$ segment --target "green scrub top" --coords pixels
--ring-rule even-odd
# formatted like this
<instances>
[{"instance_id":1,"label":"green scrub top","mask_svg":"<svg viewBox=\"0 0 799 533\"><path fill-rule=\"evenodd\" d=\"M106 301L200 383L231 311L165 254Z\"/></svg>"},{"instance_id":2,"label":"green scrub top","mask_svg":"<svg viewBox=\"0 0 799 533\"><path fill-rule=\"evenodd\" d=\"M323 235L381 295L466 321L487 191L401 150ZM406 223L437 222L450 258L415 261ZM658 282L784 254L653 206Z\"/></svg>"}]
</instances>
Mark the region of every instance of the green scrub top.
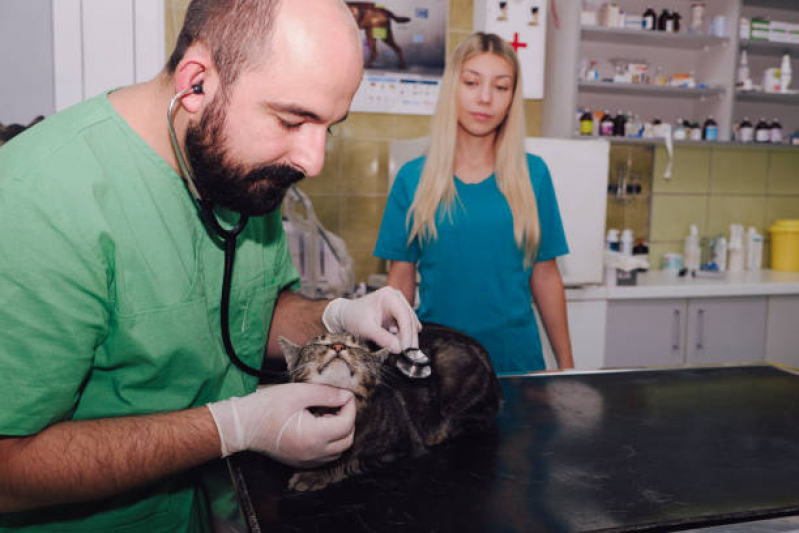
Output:
<instances>
[{"instance_id":1,"label":"green scrub top","mask_svg":"<svg viewBox=\"0 0 799 533\"><path fill-rule=\"evenodd\" d=\"M231 366L220 336L220 300L225 252L218 241L208 235L182 179L115 111L104 94L45 120L0 148L0 312L0 435L28 436L60 421L148 414L186 409L254 391L258 380ZM207 509L194 472L99 502L0 515L0 531L144 531L148 532L209 531ZM251 366L260 367L276 298L282 289L298 285L278 211L252 220L239 238L230 303L230 332L237 355ZM238 215L222 212L223 224L234 224Z\"/></svg>"},{"instance_id":2,"label":"green scrub top","mask_svg":"<svg viewBox=\"0 0 799 533\"><path fill-rule=\"evenodd\" d=\"M405 164L399 171L388 198L374 255L385 259L416 263L420 275L418 315L421 321L443 324L459 330L477 339L490 354L494 368L500 374L519 373L542 370L545 366L538 329L532 308L530 281L533 266L524 264L524 255L515 242L511 210L493 175L478 183L468 184L454 176L457 198L453 203L450 219L439 206L436 216L437 240L421 243L417 237L408 245L409 227L407 214L414 199L426 158L419 158ZM548 167L540 157L527 153L527 162L539 216L540 238L535 262L547 261L569 252Z\"/></svg>"}]
</instances>

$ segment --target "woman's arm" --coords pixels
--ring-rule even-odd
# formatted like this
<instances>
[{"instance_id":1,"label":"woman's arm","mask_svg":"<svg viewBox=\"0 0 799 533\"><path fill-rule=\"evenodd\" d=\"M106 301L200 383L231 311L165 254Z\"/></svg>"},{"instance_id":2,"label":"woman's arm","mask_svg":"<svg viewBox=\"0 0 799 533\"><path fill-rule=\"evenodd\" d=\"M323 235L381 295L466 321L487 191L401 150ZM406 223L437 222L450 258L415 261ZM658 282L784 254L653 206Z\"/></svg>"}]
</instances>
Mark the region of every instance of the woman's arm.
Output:
<instances>
[{"instance_id":1,"label":"woman's arm","mask_svg":"<svg viewBox=\"0 0 799 533\"><path fill-rule=\"evenodd\" d=\"M412 307L415 305L416 283L416 264L411 262L395 261L391 261L387 280L387 284L392 287L401 291Z\"/></svg>"},{"instance_id":2,"label":"woman's arm","mask_svg":"<svg viewBox=\"0 0 799 533\"><path fill-rule=\"evenodd\" d=\"M531 293L537 307L560 369L567 369L574 368L574 365L569 335L564 286L555 259L535 263L530 281Z\"/></svg>"}]
</instances>

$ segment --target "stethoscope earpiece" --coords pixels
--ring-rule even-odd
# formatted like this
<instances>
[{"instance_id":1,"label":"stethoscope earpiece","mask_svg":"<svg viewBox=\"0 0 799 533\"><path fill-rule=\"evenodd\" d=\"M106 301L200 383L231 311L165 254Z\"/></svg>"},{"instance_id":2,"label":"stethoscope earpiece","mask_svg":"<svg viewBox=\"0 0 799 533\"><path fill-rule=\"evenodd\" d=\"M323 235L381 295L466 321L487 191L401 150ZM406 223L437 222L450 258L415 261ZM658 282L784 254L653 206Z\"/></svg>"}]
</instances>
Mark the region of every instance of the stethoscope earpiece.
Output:
<instances>
[{"instance_id":1,"label":"stethoscope earpiece","mask_svg":"<svg viewBox=\"0 0 799 533\"><path fill-rule=\"evenodd\" d=\"M191 88L194 94L202 94L204 93L203 86L203 82L201 82L191 86Z\"/></svg>"}]
</instances>

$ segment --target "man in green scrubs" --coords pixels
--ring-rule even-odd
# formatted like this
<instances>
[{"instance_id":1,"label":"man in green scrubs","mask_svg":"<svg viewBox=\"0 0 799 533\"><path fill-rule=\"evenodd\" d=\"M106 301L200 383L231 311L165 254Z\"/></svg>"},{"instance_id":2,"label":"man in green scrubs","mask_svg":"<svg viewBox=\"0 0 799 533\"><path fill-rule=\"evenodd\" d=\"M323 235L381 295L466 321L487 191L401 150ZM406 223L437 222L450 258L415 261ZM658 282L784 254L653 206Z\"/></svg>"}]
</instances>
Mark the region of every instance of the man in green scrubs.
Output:
<instances>
[{"instance_id":1,"label":"man in green scrubs","mask_svg":"<svg viewBox=\"0 0 799 533\"><path fill-rule=\"evenodd\" d=\"M230 337L240 359L259 368L265 355L279 357L278 335L300 343L325 330L347 331L372 339L396 352L415 345L419 323L406 300L389 288L356 300L310 301L290 291L298 286L277 208L290 183L321 171L328 127L344 119L363 72L358 29L341 0L193 0L175 51L163 72L151 81L102 94L45 120L0 148L0 471L0 531L51 531L178 532L211 531L209 496L201 487L202 465L241 450L256 450L295 467L312 466L334 459L352 443L355 409L350 392L318 385L290 384L256 389L257 379L230 364L219 333L224 254L222 244L202 221L191 188L213 208L222 226L231 227L242 213L252 217L238 241L229 309ZM179 151L187 156L197 182L182 174L169 135L166 111L173 96L185 91L174 114ZM337 416L314 418L305 408L320 405L340 408ZM396 337L383 328L392 322L399 327Z\"/></svg>"}]
</instances>

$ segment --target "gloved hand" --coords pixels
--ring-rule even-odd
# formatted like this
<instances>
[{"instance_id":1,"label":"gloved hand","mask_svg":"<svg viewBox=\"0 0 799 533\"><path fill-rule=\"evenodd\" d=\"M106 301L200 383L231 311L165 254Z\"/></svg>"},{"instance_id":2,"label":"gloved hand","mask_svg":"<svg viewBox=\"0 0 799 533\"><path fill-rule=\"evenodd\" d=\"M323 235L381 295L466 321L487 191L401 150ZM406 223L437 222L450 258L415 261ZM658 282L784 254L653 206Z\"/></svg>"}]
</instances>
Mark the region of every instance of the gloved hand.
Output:
<instances>
[{"instance_id":1,"label":"gloved hand","mask_svg":"<svg viewBox=\"0 0 799 533\"><path fill-rule=\"evenodd\" d=\"M335 299L326 307L322 317L323 322L328 331L332 333L348 332L359 337L367 338L395 353L399 353L409 348L418 348L418 335L421 325L413 309L400 291L391 287L384 287L358 299L351 300L342 298ZM398 331L395 336L387 329L395 325Z\"/></svg>"},{"instance_id":2,"label":"gloved hand","mask_svg":"<svg viewBox=\"0 0 799 533\"><path fill-rule=\"evenodd\" d=\"M244 397L235 397L208 405L217 427L221 442L222 458L243 450L258 451L288 465L301 468L311 468L335 459L353 443L356 408L352 393L346 390L322 385L303 383L290 383L264 387ZM306 409L313 406L340 407L338 414L316 417Z\"/></svg>"}]
</instances>

